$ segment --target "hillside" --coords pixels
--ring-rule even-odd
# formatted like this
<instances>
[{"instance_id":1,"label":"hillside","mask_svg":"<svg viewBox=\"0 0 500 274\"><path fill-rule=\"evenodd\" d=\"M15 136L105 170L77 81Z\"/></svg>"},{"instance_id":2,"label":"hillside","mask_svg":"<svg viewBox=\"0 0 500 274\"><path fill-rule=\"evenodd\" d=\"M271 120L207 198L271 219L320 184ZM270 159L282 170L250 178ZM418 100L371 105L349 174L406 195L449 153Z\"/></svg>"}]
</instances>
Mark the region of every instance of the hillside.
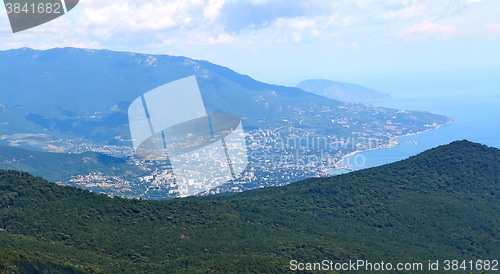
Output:
<instances>
[{"instance_id":1,"label":"hillside","mask_svg":"<svg viewBox=\"0 0 500 274\"><path fill-rule=\"evenodd\" d=\"M68 263L79 268L108 272L168 272L184 273L251 272L269 273L287 270L292 259L304 262L319 262L325 259L343 262L353 259L365 259L370 261L419 262L426 264L429 259L436 260L452 259L462 260L497 259L500 245L500 202L498 195L500 180L500 150L467 141L458 141L425 152L400 162L329 178L311 179L278 188L268 188L240 193L163 201L129 200L107 197L71 187L61 187L25 173L10 171L0 171L0 240L1 252L9 255L1 261L0 269L20 269L15 258L22 253L29 265L36 265L37 260L63 267Z\"/></svg>"},{"instance_id":2,"label":"hillside","mask_svg":"<svg viewBox=\"0 0 500 274\"><path fill-rule=\"evenodd\" d=\"M415 111L401 112L397 110L344 103L306 92L298 88L280 86L263 83L224 67L205 61L166 55L154 55L104 50L92 50L72 48L58 48L43 51L24 48L0 52L0 96L2 100L0 107L0 141L4 143L14 143L25 146L42 146L47 143L62 151L74 151L84 146L91 150L93 145L107 145L130 147L130 134L128 125L127 108L131 102L149 90L178 79L192 75L196 76L207 111L231 113L242 117L246 130L286 128L297 130L307 130L310 134L333 135L342 138L353 136L353 132L365 132L371 135L375 132L385 141L395 135L418 132L427 129L426 124L445 124L449 119L444 116ZM35 142L29 136L19 137L15 133L45 134L45 142ZM385 127L388 120L392 121L391 127ZM108 149L112 155L113 149Z\"/></svg>"},{"instance_id":3,"label":"hillside","mask_svg":"<svg viewBox=\"0 0 500 274\"><path fill-rule=\"evenodd\" d=\"M391 99L390 95L356 84L339 82L330 80L316 79L312 79L303 81L297 85L297 87L309 92L339 101L355 103L368 103L387 100Z\"/></svg>"},{"instance_id":4,"label":"hillside","mask_svg":"<svg viewBox=\"0 0 500 274\"><path fill-rule=\"evenodd\" d=\"M185 77L195 76L206 113L230 113L239 117L244 130L249 166L237 182L211 189L210 193L236 192L268 186L281 185L307 178L322 176L325 170L335 168L338 161L345 155L355 151L392 146L396 137L409 134L415 134L434 129L451 122L448 117L420 111L400 110L336 101L293 87L287 87L263 83L225 67L201 60L196 60L185 57L71 48L58 48L46 50L21 49L0 51L0 145L14 146L34 150L66 153L99 152L110 156L134 160L135 153L132 146L128 112L131 102L154 88ZM140 161L141 166L157 172L139 189L131 187L126 177L118 176L110 189L100 188L96 191L129 197L148 197L154 199L164 199L174 196L177 190L169 178L169 162L165 161L151 165L146 161ZM195 180L199 182L206 179L206 174L201 174ZM46 173L41 175L51 179L59 175Z\"/></svg>"},{"instance_id":5,"label":"hillside","mask_svg":"<svg viewBox=\"0 0 500 274\"><path fill-rule=\"evenodd\" d=\"M39 151L26 150L21 148L4 146L0 146L0 169L24 171L36 176L46 178L47 180L61 184L77 186L99 192L111 194L116 194L124 196L137 196L140 191L144 192L145 187L137 185L136 180L139 176L147 173L147 170L135 165L126 163L125 159L117 158L94 152L89 152L69 154L65 153L54 153ZM94 178L86 183L84 182L85 178ZM113 183L122 185L119 188L114 186ZM122 191L127 188L131 191Z\"/></svg>"}]
</instances>

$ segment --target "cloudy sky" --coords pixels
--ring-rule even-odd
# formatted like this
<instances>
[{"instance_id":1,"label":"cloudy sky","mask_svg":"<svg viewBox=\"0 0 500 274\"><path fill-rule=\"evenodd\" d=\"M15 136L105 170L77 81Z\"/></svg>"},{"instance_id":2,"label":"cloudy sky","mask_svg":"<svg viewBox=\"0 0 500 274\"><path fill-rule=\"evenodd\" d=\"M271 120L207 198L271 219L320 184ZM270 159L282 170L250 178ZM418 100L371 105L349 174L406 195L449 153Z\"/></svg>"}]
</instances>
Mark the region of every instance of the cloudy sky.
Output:
<instances>
[{"instance_id":1,"label":"cloudy sky","mask_svg":"<svg viewBox=\"0 0 500 274\"><path fill-rule=\"evenodd\" d=\"M65 46L187 56L192 58L208 60L269 83L292 85L309 78L322 78L346 81L369 81L378 78L383 79L389 75L413 75L435 73L465 73L472 71L492 74L500 71L500 1L494 0L329 0L296 1L292 0L80 0L80 4L68 14L39 27L13 34L3 4L0 8L0 50L24 47L43 49Z\"/></svg>"}]
</instances>

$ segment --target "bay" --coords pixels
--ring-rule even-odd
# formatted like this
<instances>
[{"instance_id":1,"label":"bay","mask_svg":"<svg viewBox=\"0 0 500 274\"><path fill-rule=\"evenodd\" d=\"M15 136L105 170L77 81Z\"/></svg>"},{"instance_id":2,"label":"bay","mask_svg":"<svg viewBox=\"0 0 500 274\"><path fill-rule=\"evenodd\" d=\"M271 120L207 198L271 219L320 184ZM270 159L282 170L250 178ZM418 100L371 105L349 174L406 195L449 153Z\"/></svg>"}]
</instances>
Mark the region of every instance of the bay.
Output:
<instances>
[{"instance_id":1,"label":"bay","mask_svg":"<svg viewBox=\"0 0 500 274\"><path fill-rule=\"evenodd\" d=\"M330 169L332 170L327 170L326 172L333 175L338 175L345 174L351 172L351 170L345 169Z\"/></svg>"},{"instance_id":2,"label":"bay","mask_svg":"<svg viewBox=\"0 0 500 274\"><path fill-rule=\"evenodd\" d=\"M423 110L433 113L447 115L455 122L437 129L416 135L397 138L401 143L392 148L374 150L358 153L346 158L343 163L353 169L357 170L386 164L405 159L431 148L449 143L453 141L466 139L470 141L500 148L500 90L494 92L488 91L479 91L458 93L455 91L445 92L401 94L393 95L393 100L377 104L384 107L411 110Z\"/></svg>"}]
</instances>

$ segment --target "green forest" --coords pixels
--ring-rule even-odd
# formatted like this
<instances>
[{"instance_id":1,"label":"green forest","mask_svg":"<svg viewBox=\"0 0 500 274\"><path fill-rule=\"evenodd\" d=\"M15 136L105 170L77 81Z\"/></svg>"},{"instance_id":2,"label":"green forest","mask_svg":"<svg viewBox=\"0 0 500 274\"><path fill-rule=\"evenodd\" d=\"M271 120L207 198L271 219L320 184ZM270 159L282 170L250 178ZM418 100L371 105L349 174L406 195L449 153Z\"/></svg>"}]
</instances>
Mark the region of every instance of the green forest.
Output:
<instances>
[{"instance_id":1,"label":"green forest","mask_svg":"<svg viewBox=\"0 0 500 274\"><path fill-rule=\"evenodd\" d=\"M305 262L362 260L425 263L429 260L455 259L459 260L498 259L500 248L500 150L464 140L435 148L399 162L332 177L305 180L281 187L272 187L244 192L201 197L192 197L161 201L113 198L72 187L55 185L42 178L16 171L0 171L0 272L5 273L241 273L280 273L290 269L289 260Z\"/></svg>"},{"instance_id":2,"label":"green forest","mask_svg":"<svg viewBox=\"0 0 500 274\"><path fill-rule=\"evenodd\" d=\"M17 147L4 146L0 145L0 168L2 169L26 171L33 175L40 176L52 182L60 181L65 183L72 178L73 175L85 175L91 173L102 173L106 175L120 175L125 178L133 178L146 173L146 172L137 166L126 163L125 159L117 158L94 152L86 152L79 154L57 153L29 150ZM126 176L123 174L131 174Z\"/></svg>"}]
</instances>

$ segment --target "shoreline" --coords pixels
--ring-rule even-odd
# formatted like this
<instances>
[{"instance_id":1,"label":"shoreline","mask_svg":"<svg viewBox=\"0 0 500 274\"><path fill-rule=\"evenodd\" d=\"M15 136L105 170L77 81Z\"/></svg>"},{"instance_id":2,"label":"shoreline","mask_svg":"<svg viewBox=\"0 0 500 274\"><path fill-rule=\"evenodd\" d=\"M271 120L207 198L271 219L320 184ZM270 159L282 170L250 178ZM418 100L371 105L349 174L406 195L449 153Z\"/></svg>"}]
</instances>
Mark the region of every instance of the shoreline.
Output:
<instances>
[{"instance_id":1,"label":"shoreline","mask_svg":"<svg viewBox=\"0 0 500 274\"><path fill-rule=\"evenodd\" d=\"M358 170L347 165L341 165L347 158L355 155L359 153L371 151L381 149L388 149L392 148L401 143L398 139L399 138L412 136L424 133L433 130L437 130L443 126L452 124L455 121L450 120L445 123L437 125L434 127L419 132L413 133L409 133L402 135L396 136L389 139L388 143L377 147L367 149L359 150L354 151L342 156L339 160L335 162L333 167L329 169L324 170L321 172L331 175L333 174L327 171L334 170L343 170L341 169L352 171Z\"/></svg>"}]
</instances>

